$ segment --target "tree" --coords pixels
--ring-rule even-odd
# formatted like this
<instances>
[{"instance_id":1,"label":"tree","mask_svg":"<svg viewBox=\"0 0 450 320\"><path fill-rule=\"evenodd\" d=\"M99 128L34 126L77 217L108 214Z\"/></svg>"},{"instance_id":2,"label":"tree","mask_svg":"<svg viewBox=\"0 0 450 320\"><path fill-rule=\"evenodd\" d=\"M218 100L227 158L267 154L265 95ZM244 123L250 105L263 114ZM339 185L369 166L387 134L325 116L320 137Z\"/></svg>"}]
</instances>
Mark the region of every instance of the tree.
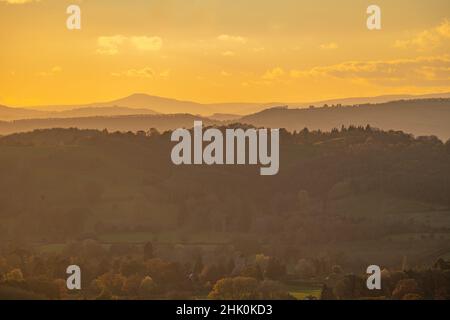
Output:
<instances>
[{"instance_id":1,"label":"tree","mask_svg":"<svg viewBox=\"0 0 450 320\"><path fill-rule=\"evenodd\" d=\"M145 277L144 277L140 284L139 291L142 297L147 298L151 297L155 292L157 288L157 287L151 276L147 276Z\"/></svg>"},{"instance_id":2,"label":"tree","mask_svg":"<svg viewBox=\"0 0 450 320\"><path fill-rule=\"evenodd\" d=\"M5 280L10 281L12 281L19 282L24 280L23 274L21 270L22 269L17 268L8 272L5 277Z\"/></svg>"},{"instance_id":3,"label":"tree","mask_svg":"<svg viewBox=\"0 0 450 320\"><path fill-rule=\"evenodd\" d=\"M261 270L260 266L257 264L253 265L250 265L243 268L245 269L242 270L240 275L244 277L249 277L254 278L259 281L265 280L264 279L263 273Z\"/></svg>"},{"instance_id":4,"label":"tree","mask_svg":"<svg viewBox=\"0 0 450 320\"><path fill-rule=\"evenodd\" d=\"M210 282L214 283L223 276L223 273L221 273L217 265L214 264L212 265L205 266L199 276L202 282Z\"/></svg>"},{"instance_id":5,"label":"tree","mask_svg":"<svg viewBox=\"0 0 450 320\"><path fill-rule=\"evenodd\" d=\"M247 277L236 277L234 278L225 278L217 281L209 295L208 294L209 298L219 300L252 300L257 298L258 283L256 279Z\"/></svg>"},{"instance_id":6,"label":"tree","mask_svg":"<svg viewBox=\"0 0 450 320\"><path fill-rule=\"evenodd\" d=\"M286 275L286 267L284 264L283 265L279 259L271 257L269 260L264 274L266 278L271 279L275 279L275 280L284 278Z\"/></svg>"},{"instance_id":7,"label":"tree","mask_svg":"<svg viewBox=\"0 0 450 320\"><path fill-rule=\"evenodd\" d=\"M62 298L66 295L67 291L67 285L65 280L63 279L55 279L53 282L56 287L58 291L58 296Z\"/></svg>"},{"instance_id":8,"label":"tree","mask_svg":"<svg viewBox=\"0 0 450 320\"><path fill-rule=\"evenodd\" d=\"M154 251L153 246L151 242L146 242L144 246L144 259L150 259L154 258Z\"/></svg>"},{"instance_id":9,"label":"tree","mask_svg":"<svg viewBox=\"0 0 450 320\"><path fill-rule=\"evenodd\" d=\"M421 295L413 293L409 293L405 295L404 295L402 299L403 300L423 300L423 297Z\"/></svg>"},{"instance_id":10,"label":"tree","mask_svg":"<svg viewBox=\"0 0 450 320\"><path fill-rule=\"evenodd\" d=\"M334 289L334 294L338 299L343 300L354 299L360 297L367 289L365 285L365 281L358 277L354 275L347 275L336 282Z\"/></svg>"},{"instance_id":11,"label":"tree","mask_svg":"<svg viewBox=\"0 0 450 320\"><path fill-rule=\"evenodd\" d=\"M332 289L325 284L324 284L321 291L321 295L320 300L336 300L336 296L334 294L333 289Z\"/></svg>"},{"instance_id":12,"label":"tree","mask_svg":"<svg viewBox=\"0 0 450 320\"><path fill-rule=\"evenodd\" d=\"M404 279L399 281L396 286L392 294L392 298L399 300L403 299L407 297L413 297L410 295L416 295L420 294L418 284L416 280L411 278L409 279Z\"/></svg>"},{"instance_id":13,"label":"tree","mask_svg":"<svg viewBox=\"0 0 450 320\"><path fill-rule=\"evenodd\" d=\"M125 294L129 297L137 296L139 294L140 286L142 281L142 277L138 275L135 274L127 278L126 279L123 286L123 290Z\"/></svg>"},{"instance_id":14,"label":"tree","mask_svg":"<svg viewBox=\"0 0 450 320\"><path fill-rule=\"evenodd\" d=\"M60 289L56 283L43 277L36 277L38 278L33 278L27 279L26 284L27 282L27 288L31 291L38 294L41 294L49 299L60 299Z\"/></svg>"},{"instance_id":15,"label":"tree","mask_svg":"<svg viewBox=\"0 0 450 320\"><path fill-rule=\"evenodd\" d=\"M304 259L300 259L297 263L296 268L296 270L298 274L301 278L308 279L314 276L315 274L315 267L313 263L309 260Z\"/></svg>"},{"instance_id":16,"label":"tree","mask_svg":"<svg viewBox=\"0 0 450 320\"><path fill-rule=\"evenodd\" d=\"M96 300L112 300L114 298L110 291L106 288L103 288L101 292L95 299Z\"/></svg>"},{"instance_id":17,"label":"tree","mask_svg":"<svg viewBox=\"0 0 450 320\"><path fill-rule=\"evenodd\" d=\"M115 296L119 296L123 294L123 290L126 279L126 278L119 274L111 272L109 272L97 278L97 284L100 289L102 289L102 293L110 293Z\"/></svg>"}]
</instances>

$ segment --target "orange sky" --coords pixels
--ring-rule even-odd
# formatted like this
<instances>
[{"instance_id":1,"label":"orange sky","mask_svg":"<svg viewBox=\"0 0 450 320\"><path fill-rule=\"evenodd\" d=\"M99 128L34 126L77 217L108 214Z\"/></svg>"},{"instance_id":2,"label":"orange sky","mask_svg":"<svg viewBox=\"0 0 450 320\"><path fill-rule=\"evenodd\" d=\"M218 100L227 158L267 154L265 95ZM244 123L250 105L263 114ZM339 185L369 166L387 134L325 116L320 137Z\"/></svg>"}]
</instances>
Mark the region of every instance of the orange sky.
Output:
<instances>
[{"instance_id":1,"label":"orange sky","mask_svg":"<svg viewBox=\"0 0 450 320\"><path fill-rule=\"evenodd\" d=\"M19 106L84 103L111 100L137 92L201 102L266 102L275 101L292 102L313 101L334 98L406 93L418 94L450 91L450 1L444 0L350 1L318 0L250 0L240 1L218 0L92 0L76 1L54 0L0 0L0 104ZM369 31L366 27L366 8L374 2L382 8L382 31ZM80 5L82 17L82 29L71 31L66 28L66 7L74 3Z\"/></svg>"}]
</instances>

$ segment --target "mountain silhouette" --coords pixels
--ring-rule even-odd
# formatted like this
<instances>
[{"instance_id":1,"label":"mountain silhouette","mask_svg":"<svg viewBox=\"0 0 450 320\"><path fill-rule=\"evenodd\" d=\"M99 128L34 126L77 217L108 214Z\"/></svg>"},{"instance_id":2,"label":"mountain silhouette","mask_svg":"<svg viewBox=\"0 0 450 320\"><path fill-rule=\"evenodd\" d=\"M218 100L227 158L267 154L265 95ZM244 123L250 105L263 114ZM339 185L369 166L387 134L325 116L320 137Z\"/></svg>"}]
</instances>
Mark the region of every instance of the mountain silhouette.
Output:
<instances>
[{"instance_id":1,"label":"mountain silhouette","mask_svg":"<svg viewBox=\"0 0 450 320\"><path fill-rule=\"evenodd\" d=\"M31 109L19 108L15 108L2 105L0 105L0 120L12 120L19 119L36 118L40 118L38 117L43 116L47 113L40 111Z\"/></svg>"},{"instance_id":2,"label":"mountain silhouette","mask_svg":"<svg viewBox=\"0 0 450 320\"><path fill-rule=\"evenodd\" d=\"M349 106L343 106L337 105L326 107L302 109L274 108L243 117L238 121L260 127L285 128L290 131L301 130L306 127L310 129L330 130L344 126L364 126L368 125L385 130L399 130L419 136L424 135L435 135L442 139L446 140L450 138L450 99L420 99L416 100L403 100L377 104L369 104Z\"/></svg>"},{"instance_id":3,"label":"mountain silhouette","mask_svg":"<svg viewBox=\"0 0 450 320\"><path fill-rule=\"evenodd\" d=\"M348 106L334 105L326 107L303 108L291 109L287 107L275 107L244 116L230 115L218 115L207 117L185 113L173 114L152 114L153 111L148 110L149 114L145 114L145 109L136 109L141 113L134 115L62 117L36 119L26 119L0 122L0 135L50 128L68 128L93 129L115 131L146 131L153 127L160 131L171 130L182 127L192 128L194 120L202 120L206 126L211 125L221 125L233 123L247 124L257 127L284 128L290 131L299 131L305 128L312 130L323 130L327 131L344 126L367 126L387 130L399 130L419 136L426 135L434 135L443 140L450 139L450 99L419 99L415 100L403 100L377 104L368 104ZM68 113L80 114L85 109L79 109ZM120 107L114 108L126 112L131 110ZM93 111L100 107L94 107Z\"/></svg>"},{"instance_id":4,"label":"mountain silhouette","mask_svg":"<svg viewBox=\"0 0 450 320\"><path fill-rule=\"evenodd\" d=\"M263 103L245 102L221 103L209 103L205 104L191 101L186 101L162 97L141 93L137 93L125 97L110 101L76 105L55 105L39 106L23 108L8 107L4 106L0 107L0 120L12 120L36 118L50 118L73 117L96 116L111 116L141 114L186 114L186 113L225 120L235 119L239 116L249 115L270 108L282 105L288 106L291 108L305 108L312 105L317 106L331 105L335 104L350 105L373 103L382 103L399 100L427 99L432 98L450 98L450 93L440 93L416 96L412 95L389 95L373 97L358 97L326 100L314 102L267 102Z\"/></svg>"}]
</instances>

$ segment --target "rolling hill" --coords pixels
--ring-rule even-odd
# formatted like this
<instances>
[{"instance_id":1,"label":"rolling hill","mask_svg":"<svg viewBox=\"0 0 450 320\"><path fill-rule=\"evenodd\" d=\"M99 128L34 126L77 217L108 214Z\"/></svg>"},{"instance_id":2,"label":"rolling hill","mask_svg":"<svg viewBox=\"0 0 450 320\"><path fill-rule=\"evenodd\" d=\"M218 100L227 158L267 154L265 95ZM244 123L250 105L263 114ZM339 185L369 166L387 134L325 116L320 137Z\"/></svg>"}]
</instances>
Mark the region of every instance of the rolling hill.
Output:
<instances>
[{"instance_id":1,"label":"rolling hill","mask_svg":"<svg viewBox=\"0 0 450 320\"><path fill-rule=\"evenodd\" d=\"M343 126L364 126L368 125L385 130L399 130L419 136L424 135L436 135L441 139L446 140L450 138L450 99L422 99L418 100L403 100L377 104L370 104L351 106L340 106L303 109L274 108L265 110L258 113L242 117L239 122L261 127L284 128L291 131L295 130L299 131L306 127L312 129L329 130Z\"/></svg>"},{"instance_id":2,"label":"rolling hill","mask_svg":"<svg viewBox=\"0 0 450 320\"><path fill-rule=\"evenodd\" d=\"M132 115L143 115L150 114L154 115L158 113L149 109L141 108L120 107L115 105L110 107L107 106L103 107L83 107L60 111L42 111L34 109L16 108L4 106L0 106L0 120L6 121L28 119L57 118L86 117L109 116Z\"/></svg>"},{"instance_id":3,"label":"rolling hill","mask_svg":"<svg viewBox=\"0 0 450 320\"><path fill-rule=\"evenodd\" d=\"M418 100L403 100L377 104L369 104L349 106L335 106L327 107L290 109L286 107L270 108L256 113L241 117L236 115L215 115L210 118L186 114L174 114L170 115L156 114L147 109L128 109L123 107L99 107L61 112L61 115L85 115L67 118L61 117L56 117L41 119L28 119L0 122L0 135L50 128L67 128L76 127L82 129L93 129L115 131L146 131L152 127L162 131L184 127L190 128L195 120L203 120L205 125L217 125L238 122L261 127L284 128L291 131L299 131L306 127L312 130L329 130L343 126L364 126L368 125L385 130L399 130L419 136L424 135L434 135L445 141L450 138L450 99L420 99ZM97 114L101 112L105 108L104 115L114 111L127 113L135 111L141 113L134 115L98 116L86 116L90 114Z\"/></svg>"},{"instance_id":4,"label":"rolling hill","mask_svg":"<svg viewBox=\"0 0 450 320\"><path fill-rule=\"evenodd\" d=\"M281 103L228 103L204 104L196 102L179 100L140 93L136 93L129 96L110 101L93 103L81 105L62 105L36 106L30 107L31 109L53 111L66 111L76 109L113 107L111 106L144 109L149 109L158 113L167 114L185 113L198 114L204 116L210 115L216 113L227 113L243 115L260 111L266 108L278 105Z\"/></svg>"},{"instance_id":5,"label":"rolling hill","mask_svg":"<svg viewBox=\"0 0 450 320\"><path fill-rule=\"evenodd\" d=\"M164 131L184 127L189 128L193 126L194 120L202 120L205 125L212 125L220 122L188 114L176 114L174 115L135 115L96 117L57 118L37 119L29 119L17 120L9 122L0 122L0 135L5 135L20 132L32 131L36 129L63 128L95 129L100 130L106 129L111 132L116 131L147 131L153 127L160 131Z\"/></svg>"},{"instance_id":6,"label":"rolling hill","mask_svg":"<svg viewBox=\"0 0 450 320\"><path fill-rule=\"evenodd\" d=\"M94 116L110 116L140 114L151 114L156 113L167 114L188 113L196 115L207 116L218 114L233 115L232 119L237 115L243 116L261 111L272 107L284 105L294 108L305 108L312 105L316 106L333 105L339 104L346 105L355 105L371 103L385 103L390 101L441 98L450 98L450 93L443 93L413 96L414 95L389 95L373 97L359 97L327 100L312 102L272 102L256 103L250 102L222 103L209 103L207 104L189 101L185 101L155 96L141 93L137 93L129 96L110 101L76 105L58 105L38 106L23 108L13 108L3 107L4 110L0 109L0 120L13 120L35 118L71 117Z\"/></svg>"},{"instance_id":7,"label":"rolling hill","mask_svg":"<svg viewBox=\"0 0 450 320\"><path fill-rule=\"evenodd\" d=\"M58 112L51 112L51 117L61 118L80 117L110 116L133 115L154 115L159 114L152 110L144 108L140 108L124 107L114 105L110 107L106 106L102 107L86 107L64 111Z\"/></svg>"},{"instance_id":8,"label":"rolling hill","mask_svg":"<svg viewBox=\"0 0 450 320\"><path fill-rule=\"evenodd\" d=\"M45 116L46 114L45 112L31 109L19 108L7 107L9 106L0 105L0 120L12 120L21 119L34 118L38 118L41 116Z\"/></svg>"}]
</instances>

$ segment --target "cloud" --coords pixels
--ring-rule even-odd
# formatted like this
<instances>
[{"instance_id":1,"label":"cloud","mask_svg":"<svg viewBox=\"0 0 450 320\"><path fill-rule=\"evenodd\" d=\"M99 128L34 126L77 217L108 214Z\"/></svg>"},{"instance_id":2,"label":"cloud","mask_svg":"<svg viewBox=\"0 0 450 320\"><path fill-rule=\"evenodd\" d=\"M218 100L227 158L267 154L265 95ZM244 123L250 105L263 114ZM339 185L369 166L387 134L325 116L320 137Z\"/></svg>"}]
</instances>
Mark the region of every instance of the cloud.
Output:
<instances>
[{"instance_id":1,"label":"cloud","mask_svg":"<svg viewBox=\"0 0 450 320\"><path fill-rule=\"evenodd\" d=\"M350 61L328 66L321 66L306 70L291 70L289 75L293 78L313 78L328 77L346 79L361 80L386 85L403 85L424 86L434 84L447 84L450 79L450 55L443 55L441 56L420 57L409 59L401 59L382 61Z\"/></svg>"},{"instance_id":2,"label":"cloud","mask_svg":"<svg viewBox=\"0 0 450 320\"><path fill-rule=\"evenodd\" d=\"M118 77L140 78L144 78L155 79L159 77L163 79L167 79L170 75L170 70L165 70L158 73L153 69L149 67L143 67L145 68L137 69L131 69L121 72L115 72L111 73L111 76Z\"/></svg>"},{"instance_id":3,"label":"cloud","mask_svg":"<svg viewBox=\"0 0 450 320\"><path fill-rule=\"evenodd\" d=\"M169 77L170 77L171 71L172 70L169 69L165 70L159 73L159 75L160 77L165 79Z\"/></svg>"},{"instance_id":4,"label":"cloud","mask_svg":"<svg viewBox=\"0 0 450 320\"><path fill-rule=\"evenodd\" d=\"M270 70L268 70L263 74L262 79L265 80L270 80L268 81L276 80L280 78L285 75L286 72L281 68L279 67L277 67Z\"/></svg>"},{"instance_id":5,"label":"cloud","mask_svg":"<svg viewBox=\"0 0 450 320\"><path fill-rule=\"evenodd\" d=\"M395 47L400 48L406 49L413 48L419 51L430 51L439 47L450 40L450 23L448 20L444 20L441 24L433 28L422 31L418 33L411 38L406 40L397 40L394 45Z\"/></svg>"},{"instance_id":6,"label":"cloud","mask_svg":"<svg viewBox=\"0 0 450 320\"><path fill-rule=\"evenodd\" d=\"M138 69L132 69L121 72L111 73L112 76L118 77L123 76L137 78L153 78L155 77L155 73L153 69L148 67L144 67L146 68Z\"/></svg>"},{"instance_id":7,"label":"cloud","mask_svg":"<svg viewBox=\"0 0 450 320\"><path fill-rule=\"evenodd\" d=\"M55 75L62 72L62 68L59 66L54 66L48 71L43 71L38 73L39 76L46 77Z\"/></svg>"},{"instance_id":8,"label":"cloud","mask_svg":"<svg viewBox=\"0 0 450 320\"><path fill-rule=\"evenodd\" d=\"M158 51L161 49L162 45L162 39L159 37L136 36L135 36L134 36L130 38L131 43L133 44L136 49L143 51Z\"/></svg>"},{"instance_id":9,"label":"cloud","mask_svg":"<svg viewBox=\"0 0 450 320\"><path fill-rule=\"evenodd\" d=\"M247 39L245 37L239 36L235 36L226 34L222 34L217 37L218 40L226 42L231 42L243 44L247 43Z\"/></svg>"},{"instance_id":10,"label":"cloud","mask_svg":"<svg viewBox=\"0 0 450 320\"><path fill-rule=\"evenodd\" d=\"M339 47L336 43L332 42L330 43L328 43L320 45L320 48L324 50L333 50L338 48Z\"/></svg>"},{"instance_id":11,"label":"cloud","mask_svg":"<svg viewBox=\"0 0 450 320\"><path fill-rule=\"evenodd\" d=\"M0 0L0 2L5 2L9 4L23 4L33 2L38 2L41 0Z\"/></svg>"},{"instance_id":12,"label":"cloud","mask_svg":"<svg viewBox=\"0 0 450 320\"><path fill-rule=\"evenodd\" d=\"M97 38L97 53L107 55L115 55L119 53L121 48L127 44L139 51L158 51L161 49L163 41L160 37L136 36L127 37L122 35L115 35L113 36L101 36Z\"/></svg>"},{"instance_id":13,"label":"cloud","mask_svg":"<svg viewBox=\"0 0 450 320\"><path fill-rule=\"evenodd\" d=\"M253 48L252 51L256 53L262 52L266 49L263 47L255 47L257 48Z\"/></svg>"},{"instance_id":14,"label":"cloud","mask_svg":"<svg viewBox=\"0 0 450 320\"><path fill-rule=\"evenodd\" d=\"M119 51L119 47L125 42L127 38L124 36L120 35L116 35L114 36L104 36L98 37L97 42L97 53L101 54L110 55L114 55L118 53Z\"/></svg>"},{"instance_id":15,"label":"cloud","mask_svg":"<svg viewBox=\"0 0 450 320\"><path fill-rule=\"evenodd\" d=\"M222 53L223 56L228 57L232 57L236 55L235 52L231 51L226 51Z\"/></svg>"}]
</instances>

